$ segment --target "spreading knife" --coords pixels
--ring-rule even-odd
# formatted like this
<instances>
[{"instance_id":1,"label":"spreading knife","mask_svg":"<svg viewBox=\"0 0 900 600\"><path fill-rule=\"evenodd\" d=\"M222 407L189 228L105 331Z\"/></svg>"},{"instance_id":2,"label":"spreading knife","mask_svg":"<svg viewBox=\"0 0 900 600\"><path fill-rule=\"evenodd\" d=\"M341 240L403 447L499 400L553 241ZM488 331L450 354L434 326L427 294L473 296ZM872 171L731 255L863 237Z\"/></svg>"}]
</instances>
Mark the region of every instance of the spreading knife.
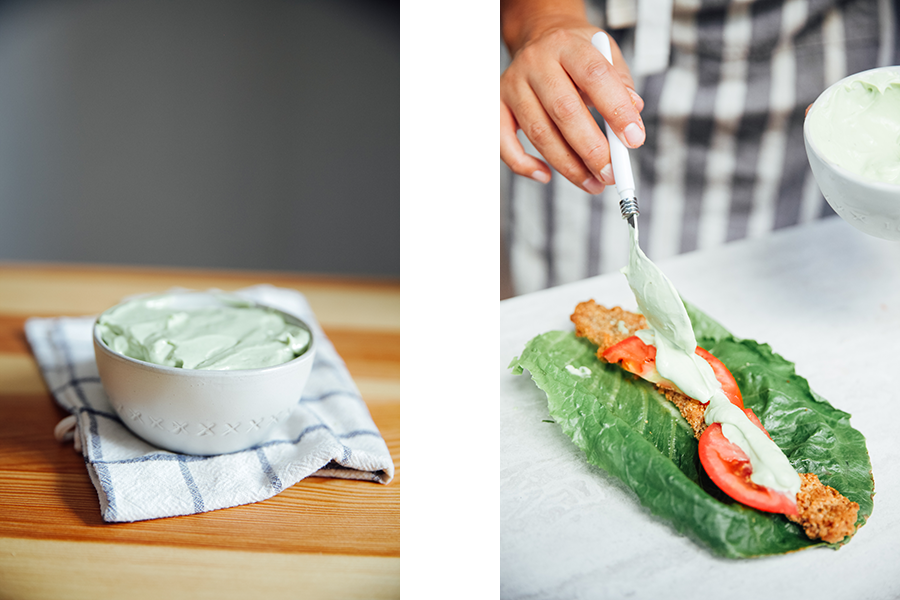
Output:
<instances>
[{"instance_id":1,"label":"spreading knife","mask_svg":"<svg viewBox=\"0 0 900 600\"><path fill-rule=\"evenodd\" d=\"M639 214L638 204L635 192L635 186L633 173L627 149L623 142L615 135L607 122L605 128L610 149L611 161L616 188L620 198L619 206L622 216L631 226L635 227L636 219ZM606 59L612 65L612 59L610 42L606 33L598 32L592 38L592 44Z\"/></svg>"}]
</instances>

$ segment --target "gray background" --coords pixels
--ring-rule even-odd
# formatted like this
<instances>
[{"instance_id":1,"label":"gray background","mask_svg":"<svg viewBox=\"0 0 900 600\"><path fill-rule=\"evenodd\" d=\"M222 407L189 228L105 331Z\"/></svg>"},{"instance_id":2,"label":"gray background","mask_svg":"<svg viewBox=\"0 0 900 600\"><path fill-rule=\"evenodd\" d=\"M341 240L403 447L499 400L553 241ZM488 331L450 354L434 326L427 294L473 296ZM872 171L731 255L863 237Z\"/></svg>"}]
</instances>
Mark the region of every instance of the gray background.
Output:
<instances>
[{"instance_id":1,"label":"gray background","mask_svg":"<svg viewBox=\"0 0 900 600\"><path fill-rule=\"evenodd\" d=\"M140 1L80 0L0 3L0 260L67 261L389 275L399 275L399 4L374 0L295 2L267 0L186 0Z\"/></svg>"}]
</instances>

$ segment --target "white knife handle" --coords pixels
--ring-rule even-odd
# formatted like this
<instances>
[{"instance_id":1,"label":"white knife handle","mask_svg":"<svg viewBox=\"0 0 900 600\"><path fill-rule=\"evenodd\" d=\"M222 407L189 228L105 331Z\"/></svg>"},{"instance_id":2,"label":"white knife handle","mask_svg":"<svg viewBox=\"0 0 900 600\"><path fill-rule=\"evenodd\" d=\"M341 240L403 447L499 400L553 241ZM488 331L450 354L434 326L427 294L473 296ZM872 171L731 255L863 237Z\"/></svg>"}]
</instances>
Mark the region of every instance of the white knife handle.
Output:
<instances>
[{"instance_id":1,"label":"white knife handle","mask_svg":"<svg viewBox=\"0 0 900 600\"><path fill-rule=\"evenodd\" d=\"M635 184L627 147L621 141L613 132L607 122L606 133L610 148L611 160L613 172L616 182L616 186L620 199L635 198ZM610 42L608 36L603 32L598 32L592 38L592 45L601 52L612 66L612 59Z\"/></svg>"}]
</instances>

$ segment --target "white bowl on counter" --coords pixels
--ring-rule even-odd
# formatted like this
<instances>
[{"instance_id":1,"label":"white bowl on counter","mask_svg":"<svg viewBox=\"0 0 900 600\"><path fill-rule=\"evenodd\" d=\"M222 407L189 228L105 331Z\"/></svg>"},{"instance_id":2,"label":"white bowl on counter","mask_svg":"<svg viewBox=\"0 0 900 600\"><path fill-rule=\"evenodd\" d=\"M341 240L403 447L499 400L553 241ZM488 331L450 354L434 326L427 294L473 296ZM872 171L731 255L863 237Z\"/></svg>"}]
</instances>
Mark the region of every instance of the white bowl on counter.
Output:
<instances>
[{"instance_id":1,"label":"white bowl on counter","mask_svg":"<svg viewBox=\"0 0 900 600\"><path fill-rule=\"evenodd\" d=\"M304 353L290 361L270 367L238 370L197 370L163 366L131 358L113 350L102 340L96 321L93 332L93 342L97 365L102 384L116 413L131 431L153 445L175 452L200 455L222 454L246 449L265 441L274 426L288 418L299 400L311 372L316 350L312 329L297 317L262 305L255 305L280 314L288 323L302 327L310 332L310 343ZM185 309L225 305L220 294L205 292L181 292L172 306Z\"/></svg>"}]
</instances>

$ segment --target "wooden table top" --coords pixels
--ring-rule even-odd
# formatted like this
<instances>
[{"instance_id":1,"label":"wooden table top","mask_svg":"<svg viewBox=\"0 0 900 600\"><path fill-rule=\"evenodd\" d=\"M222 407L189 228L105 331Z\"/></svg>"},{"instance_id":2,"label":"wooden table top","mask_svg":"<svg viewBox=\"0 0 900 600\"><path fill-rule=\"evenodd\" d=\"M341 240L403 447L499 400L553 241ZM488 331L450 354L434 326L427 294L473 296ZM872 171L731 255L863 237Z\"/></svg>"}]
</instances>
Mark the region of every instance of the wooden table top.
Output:
<instances>
[{"instance_id":1,"label":"wooden table top","mask_svg":"<svg viewBox=\"0 0 900 600\"><path fill-rule=\"evenodd\" d=\"M314 597L370 598L399 597L400 549L400 302L398 282L274 273L46 264L0 263L0 434L0 598L118 597L127 590L129 598L190 597ZM24 321L30 317L96 315L129 294L163 291L173 287L232 290L263 283L299 290L306 296L323 328L346 363L389 449L397 471L391 484L311 477L263 502L195 515L132 523L106 524L101 519L97 494L80 453L54 439L53 428L66 414L47 391L24 334Z\"/></svg>"}]
</instances>

